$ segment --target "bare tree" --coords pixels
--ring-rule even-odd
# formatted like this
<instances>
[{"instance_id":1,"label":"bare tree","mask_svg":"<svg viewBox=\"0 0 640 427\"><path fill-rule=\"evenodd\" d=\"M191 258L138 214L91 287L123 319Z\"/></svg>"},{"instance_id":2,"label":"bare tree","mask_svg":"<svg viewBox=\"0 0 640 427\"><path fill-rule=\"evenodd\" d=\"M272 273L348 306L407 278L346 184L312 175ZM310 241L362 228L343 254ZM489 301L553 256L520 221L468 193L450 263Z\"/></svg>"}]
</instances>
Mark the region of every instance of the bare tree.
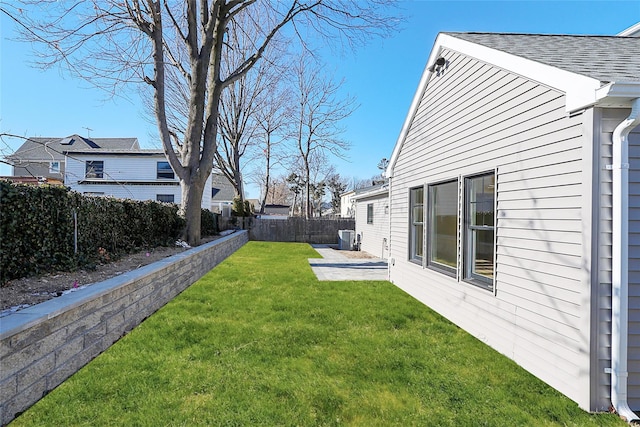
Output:
<instances>
[{"instance_id":1,"label":"bare tree","mask_svg":"<svg viewBox=\"0 0 640 427\"><path fill-rule=\"evenodd\" d=\"M256 118L260 130L256 138L257 146L258 149L256 159L260 161L260 166L254 171L254 175L260 185L262 198L260 213L264 213L264 207L267 201L267 197L270 192L271 186L271 174L274 168L282 164L283 156L278 150L283 141L281 133L285 126L286 97L287 92L275 89L270 103L266 104L258 113Z\"/></svg>"},{"instance_id":2,"label":"bare tree","mask_svg":"<svg viewBox=\"0 0 640 427\"><path fill-rule=\"evenodd\" d=\"M121 93L120 88L131 83L146 83L153 95L155 115L164 152L180 181L182 190L182 208L186 221L184 237L190 244L197 245L200 241L200 210L205 183L211 172L216 148L220 100L223 90L246 74L260 59L275 36L289 23L296 34L309 34L308 30L326 39L340 40L350 45L365 41L375 33L385 34L397 23L385 15L380 5L391 1L378 0L365 3L348 0L321 1L217 0L188 0L171 2L167 0L91 0L68 2L53 0L21 0L20 7L0 5L0 11L16 21L23 29L22 34L29 41L43 46L41 65L63 64L72 73L95 85L108 89L114 94ZM229 24L240 15L256 7L269 12L259 15L253 13L254 25L258 30L253 50L225 73L222 67L225 49L229 49ZM168 78L172 73L182 77L188 84L188 103L184 133L178 133L170 125L171 107L167 100Z\"/></svg>"},{"instance_id":3,"label":"bare tree","mask_svg":"<svg viewBox=\"0 0 640 427\"><path fill-rule=\"evenodd\" d=\"M216 165L234 186L237 197L244 201L244 187L241 162L247 151L258 142L258 137L263 135L266 125L269 139L275 131L269 128L277 123L272 119L265 123L265 117L279 102L276 96L278 81L282 75L281 64L277 61L284 56L286 44L281 38L274 38L264 52L262 60L251 70L224 89L220 101L219 132L220 137L215 156ZM226 56L222 66L226 74L232 73L234 67L255 50L254 41L257 37L258 28L253 25L254 17L245 12L229 23L227 34L229 49L225 51Z\"/></svg>"},{"instance_id":4,"label":"bare tree","mask_svg":"<svg viewBox=\"0 0 640 427\"><path fill-rule=\"evenodd\" d=\"M278 204L283 205L288 204L293 205L292 193L289 188L289 184L284 176L278 176L272 179L268 189L266 192L266 196L264 199L264 204Z\"/></svg>"},{"instance_id":5,"label":"bare tree","mask_svg":"<svg viewBox=\"0 0 640 427\"><path fill-rule=\"evenodd\" d=\"M294 88L292 95L291 137L295 142L302 168L302 178L305 183L304 193L305 197L305 218L310 218L312 214L311 197L311 165L314 160L325 156L328 152L339 157L344 157L345 151L349 149L349 144L339 136L345 131L341 126L341 121L349 116L355 110L355 100L350 97L340 98L340 90L343 82L336 83L324 73L320 65L309 56L302 54L294 66Z\"/></svg>"}]
</instances>

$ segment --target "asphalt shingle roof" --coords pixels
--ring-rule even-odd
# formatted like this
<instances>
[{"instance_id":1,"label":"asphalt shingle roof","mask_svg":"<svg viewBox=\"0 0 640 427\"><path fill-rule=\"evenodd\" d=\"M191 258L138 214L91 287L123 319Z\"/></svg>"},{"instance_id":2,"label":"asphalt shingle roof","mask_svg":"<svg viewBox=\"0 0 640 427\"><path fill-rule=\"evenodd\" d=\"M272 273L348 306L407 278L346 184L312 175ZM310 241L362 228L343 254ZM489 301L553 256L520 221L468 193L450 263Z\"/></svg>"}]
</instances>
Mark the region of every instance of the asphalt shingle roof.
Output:
<instances>
[{"instance_id":1,"label":"asphalt shingle roof","mask_svg":"<svg viewBox=\"0 0 640 427\"><path fill-rule=\"evenodd\" d=\"M596 79L603 83L616 82L640 82L640 37L602 36L558 35L486 33L464 33L446 32L447 35L535 61L561 69Z\"/></svg>"},{"instance_id":2,"label":"asphalt shingle roof","mask_svg":"<svg viewBox=\"0 0 640 427\"><path fill-rule=\"evenodd\" d=\"M229 181L223 174L217 173L212 173L212 202L228 201L232 201L235 195L235 190L233 186Z\"/></svg>"},{"instance_id":3,"label":"asphalt shingle roof","mask_svg":"<svg viewBox=\"0 0 640 427\"><path fill-rule=\"evenodd\" d=\"M141 151L137 138L86 138L76 135L63 138L55 137L35 137L29 138L8 158L14 158L24 160L40 160L47 159L60 160L64 159L64 152L80 152L93 153L117 151Z\"/></svg>"}]
</instances>

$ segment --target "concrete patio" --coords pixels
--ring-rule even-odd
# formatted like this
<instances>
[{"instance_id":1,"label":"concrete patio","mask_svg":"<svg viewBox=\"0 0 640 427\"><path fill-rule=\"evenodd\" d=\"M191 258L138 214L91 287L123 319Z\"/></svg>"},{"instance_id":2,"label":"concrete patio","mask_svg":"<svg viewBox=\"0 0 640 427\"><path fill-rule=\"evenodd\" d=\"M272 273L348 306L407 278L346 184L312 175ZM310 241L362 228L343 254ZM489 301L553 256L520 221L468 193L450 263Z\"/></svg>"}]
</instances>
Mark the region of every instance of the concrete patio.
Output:
<instances>
[{"instance_id":1,"label":"concrete patio","mask_svg":"<svg viewBox=\"0 0 640 427\"><path fill-rule=\"evenodd\" d=\"M382 280L388 280L388 269L386 260L378 258L351 258L344 255L344 251L339 251L334 249L328 245L317 244L311 246L324 258L310 258L309 262L312 269L319 281Z\"/></svg>"}]
</instances>

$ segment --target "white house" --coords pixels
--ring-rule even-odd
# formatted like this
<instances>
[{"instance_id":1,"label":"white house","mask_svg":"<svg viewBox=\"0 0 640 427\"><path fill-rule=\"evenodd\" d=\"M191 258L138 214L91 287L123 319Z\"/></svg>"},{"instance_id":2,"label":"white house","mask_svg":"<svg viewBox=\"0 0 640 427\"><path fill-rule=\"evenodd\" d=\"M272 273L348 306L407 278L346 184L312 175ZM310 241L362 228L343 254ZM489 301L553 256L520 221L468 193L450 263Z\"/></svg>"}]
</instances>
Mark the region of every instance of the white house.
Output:
<instances>
[{"instance_id":1,"label":"white house","mask_svg":"<svg viewBox=\"0 0 640 427\"><path fill-rule=\"evenodd\" d=\"M388 191L388 185L384 183L356 190L352 197L355 207L356 242L361 250L380 258L385 259L388 257L389 206Z\"/></svg>"},{"instance_id":2,"label":"white house","mask_svg":"<svg viewBox=\"0 0 640 427\"><path fill-rule=\"evenodd\" d=\"M631 410L640 410L640 127L640 39L632 37L464 33L441 33L437 37L388 167L390 208L390 281L574 400L587 411L606 411L611 404L627 419L638 418Z\"/></svg>"},{"instance_id":3,"label":"white house","mask_svg":"<svg viewBox=\"0 0 640 427\"><path fill-rule=\"evenodd\" d=\"M340 195L341 198L340 203L340 218L355 218L355 204L353 198L355 194L355 190L350 190Z\"/></svg>"},{"instance_id":4,"label":"white house","mask_svg":"<svg viewBox=\"0 0 640 427\"><path fill-rule=\"evenodd\" d=\"M62 176L65 185L75 191L88 195L109 196L139 200L152 200L181 204L181 191L179 182L162 151L140 149L137 138L87 138L73 135L65 138L29 138L10 158L13 164L15 176L24 175L43 176L53 178ZM211 206L211 178L208 179L203 196L202 207L208 210Z\"/></svg>"},{"instance_id":5,"label":"white house","mask_svg":"<svg viewBox=\"0 0 640 427\"><path fill-rule=\"evenodd\" d=\"M137 138L85 138L76 134L65 138L53 137L35 137L27 138L23 144L12 154L6 157L12 165L12 176L17 177L41 177L63 181L65 173L65 150L87 150L96 149L101 147L113 150L140 150Z\"/></svg>"}]
</instances>

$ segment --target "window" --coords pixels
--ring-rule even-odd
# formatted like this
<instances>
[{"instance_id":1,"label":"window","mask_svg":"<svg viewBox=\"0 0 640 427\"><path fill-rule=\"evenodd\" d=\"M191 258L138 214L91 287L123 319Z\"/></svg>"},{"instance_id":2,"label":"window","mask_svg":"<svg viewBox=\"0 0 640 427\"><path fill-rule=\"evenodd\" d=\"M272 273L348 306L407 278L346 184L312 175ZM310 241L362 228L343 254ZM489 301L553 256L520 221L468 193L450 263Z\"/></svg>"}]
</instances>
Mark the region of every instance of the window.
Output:
<instances>
[{"instance_id":1,"label":"window","mask_svg":"<svg viewBox=\"0 0 640 427\"><path fill-rule=\"evenodd\" d=\"M367 224L373 224L373 204L371 203L369 204L367 204Z\"/></svg>"},{"instance_id":2,"label":"window","mask_svg":"<svg viewBox=\"0 0 640 427\"><path fill-rule=\"evenodd\" d=\"M58 161L51 161L49 165L49 172L52 173L60 173L60 162Z\"/></svg>"},{"instance_id":3,"label":"window","mask_svg":"<svg viewBox=\"0 0 640 427\"><path fill-rule=\"evenodd\" d=\"M174 203L174 195L172 194L159 194L156 196L156 200L159 202L170 203Z\"/></svg>"},{"instance_id":4,"label":"window","mask_svg":"<svg viewBox=\"0 0 640 427\"><path fill-rule=\"evenodd\" d=\"M436 269L451 275L456 275L457 261L457 234L458 212L458 188L457 181L446 182L429 186L429 196L428 201L429 205L428 258L428 266Z\"/></svg>"},{"instance_id":5,"label":"window","mask_svg":"<svg viewBox=\"0 0 640 427\"><path fill-rule=\"evenodd\" d=\"M85 178L103 178L104 168L104 161L86 161L86 173Z\"/></svg>"},{"instance_id":6,"label":"window","mask_svg":"<svg viewBox=\"0 0 640 427\"><path fill-rule=\"evenodd\" d=\"M465 279L492 290L494 276L495 218L495 173L465 178L466 199L465 208Z\"/></svg>"},{"instance_id":7,"label":"window","mask_svg":"<svg viewBox=\"0 0 640 427\"><path fill-rule=\"evenodd\" d=\"M174 179L174 173L168 161L160 161L158 162L157 163L157 179Z\"/></svg>"},{"instance_id":8,"label":"window","mask_svg":"<svg viewBox=\"0 0 640 427\"><path fill-rule=\"evenodd\" d=\"M409 260L422 264L423 256L424 240L424 188L421 187L410 189L410 213L409 250Z\"/></svg>"}]
</instances>

